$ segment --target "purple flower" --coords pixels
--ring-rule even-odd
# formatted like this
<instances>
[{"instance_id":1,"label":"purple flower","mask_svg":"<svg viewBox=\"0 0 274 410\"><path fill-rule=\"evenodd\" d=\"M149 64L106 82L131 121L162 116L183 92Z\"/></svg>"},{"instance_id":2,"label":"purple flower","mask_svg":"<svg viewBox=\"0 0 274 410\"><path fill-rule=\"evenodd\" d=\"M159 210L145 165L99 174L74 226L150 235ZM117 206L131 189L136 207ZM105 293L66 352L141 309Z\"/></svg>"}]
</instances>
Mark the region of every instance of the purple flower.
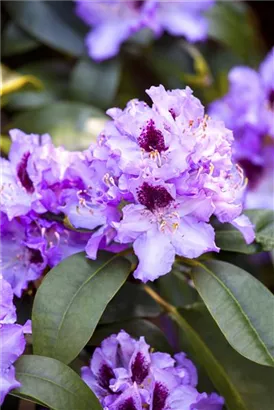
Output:
<instances>
[{"instance_id":1,"label":"purple flower","mask_svg":"<svg viewBox=\"0 0 274 410\"><path fill-rule=\"evenodd\" d=\"M229 78L230 86L229 91L223 98L212 103L210 108L210 112L213 117L224 120L227 126L232 129L235 137L235 143L233 155L235 159L243 168L250 182L245 203L246 207L268 207L273 208L273 165L274 143L274 123L273 119L274 109L274 48L273 48L257 71L248 67L236 67L231 70L229 74Z\"/></svg>"},{"instance_id":2,"label":"purple flower","mask_svg":"<svg viewBox=\"0 0 274 410\"><path fill-rule=\"evenodd\" d=\"M211 216L216 215L220 222L232 222L243 234L249 244L255 236L249 219L241 217L245 180L241 167L232 163L232 151L233 135L221 122L212 120L204 114L204 109L199 100L193 96L191 89L166 91L163 86L149 88L148 92L154 104L150 108L146 103L135 100L130 101L124 110L113 108L107 111L113 120L108 123L104 131L100 134L96 145L90 148L90 169L94 168L92 188L84 194L89 197L79 202L69 218L74 225L93 229L97 220L103 225L92 235L86 250L89 257L95 258L98 246L104 247L109 244L102 236L126 246L132 245L139 260L139 264L133 276L143 281L152 280L170 271L176 255L193 258L210 251L218 251L214 241L215 233L209 222Z\"/></svg>"},{"instance_id":3,"label":"purple flower","mask_svg":"<svg viewBox=\"0 0 274 410\"><path fill-rule=\"evenodd\" d=\"M40 277L47 264L46 251L46 242L43 237L34 237L27 233L27 224L24 220L19 221L14 218L10 223L3 214L1 217L2 221L1 232L1 242L2 246L1 259L1 271L4 278L10 284L15 295L21 297L23 291L27 286L29 281L32 281Z\"/></svg>"},{"instance_id":4,"label":"purple flower","mask_svg":"<svg viewBox=\"0 0 274 410\"><path fill-rule=\"evenodd\" d=\"M162 29L175 36L184 36L189 42L194 42L207 39L208 27L208 23L204 12L206 11L214 5L214 0L194 1L196 2L182 0L182 1L171 2L159 1L155 19Z\"/></svg>"},{"instance_id":5,"label":"purple flower","mask_svg":"<svg viewBox=\"0 0 274 410\"><path fill-rule=\"evenodd\" d=\"M1 275L0 277L0 304L1 308L0 321L0 405L2 405L5 397L12 389L20 387L20 383L15 379L15 369L13 364L24 352L26 341L25 343L24 333L31 333L31 326L29 321L23 326L15 324L16 319L15 308L12 302L13 294L11 287L8 282L5 281Z\"/></svg>"},{"instance_id":6,"label":"purple flower","mask_svg":"<svg viewBox=\"0 0 274 410\"><path fill-rule=\"evenodd\" d=\"M207 0L198 2L180 1L172 3L153 0L138 1L108 0L110 1L92 1L76 0L76 13L84 22L93 27L86 39L86 43L89 55L96 61L101 61L115 56L119 51L121 44L132 35L144 28L148 28L152 30L156 36L161 35L164 30L175 36L184 36L191 42L203 40L207 37L208 25L204 12L214 4L214 0Z\"/></svg>"},{"instance_id":7,"label":"purple flower","mask_svg":"<svg viewBox=\"0 0 274 410\"><path fill-rule=\"evenodd\" d=\"M76 13L87 24L92 26L93 28L86 38L86 44L88 49L89 55L97 61L99 61L113 57L117 54L122 43L129 37L143 28L148 27L157 31L157 26L154 27L155 23L153 17L156 3L154 0L138 1L124 1L120 0L98 1L89 1L77 0L76 9Z\"/></svg>"},{"instance_id":8,"label":"purple flower","mask_svg":"<svg viewBox=\"0 0 274 410\"><path fill-rule=\"evenodd\" d=\"M89 367L82 367L82 378L96 394L105 410L141 410L146 407L152 410L165 410L169 409L178 410L221 410L224 403L223 398L214 393L210 395L198 393L196 386L198 381L196 368L184 353L179 353L172 358L169 354L157 352L151 353L150 347L142 336L138 341L132 338L123 330L117 335L113 335L103 341L100 347L95 349Z\"/></svg>"}]
</instances>

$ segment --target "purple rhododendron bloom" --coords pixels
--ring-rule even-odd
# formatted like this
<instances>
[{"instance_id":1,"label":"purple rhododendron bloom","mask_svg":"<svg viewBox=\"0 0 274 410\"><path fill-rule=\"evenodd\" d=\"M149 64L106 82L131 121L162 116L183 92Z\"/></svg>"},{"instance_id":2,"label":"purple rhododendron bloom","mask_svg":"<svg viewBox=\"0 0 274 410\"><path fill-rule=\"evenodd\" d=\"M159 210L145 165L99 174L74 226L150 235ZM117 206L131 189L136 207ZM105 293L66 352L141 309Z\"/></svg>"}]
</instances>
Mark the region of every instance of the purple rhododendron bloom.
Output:
<instances>
[{"instance_id":1,"label":"purple rhododendron bloom","mask_svg":"<svg viewBox=\"0 0 274 410\"><path fill-rule=\"evenodd\" d=\"M118 335L113 335L104 340L99 348L96 348L90 362L90 367L82 367L82 378L96 394L102 405L104 410L141 410L145 408L152 410L166 410L170 409L177 410L222 410L224 402L223 398L214 393L210 395L204 393L200 394L196 388L198 380L195 365L182 353L176 354L173 359L169 354L157 352L152 353L150 347L142 336L138 341L134 339L122 330Z\"/></svg>"},{"instance_id":2,"label":"purple rhododendron bloom","mask_svg":"<svg viewBox=\"0 0 274 410\"><path fill-rule=\"evenodd\" d=\"M89 171L93 170L93 179L90 189L83 190L80 198L75 197L66 204L64 211L76 227L94 229L97 225L102 225L91 237L86 248L89 257L95 259L98 247L106 249L112 242L127 246L132 245L139 260L134 276L143 281L153 280L170 271L176 255L193 258L210 251L218 251L214 239L214 230L209 221L213 214L222 222L231 222L242 232L247 242L252 242L254 238L253 228L247 217L241 216L245 179L241 168L232 162L232 132L225 128L222 122L213 120L204 114L204 109L199 100L192 95L191 89L166 91L163 86L149 88L147 92L153 101L152 107L137 100L130 101L125 109L112 108L107 112L112 118L98 138L98 142L85 153L90 162Z\"/></svg>"},{"instance_id":3,"label":"purple rhododendron bloom","mask_svg":"<svg viewBox=\"0 0 274 410\"><path fill-rule=\"evenodd\" d=\"M29 320L24 326L15 323L16 318L15 308L12 302L13 294L11 286L0 275L0 305L1 309L0 316L0 405L2 405L5 397L11 390L20 387L20 383L16 380L15 371L13 364L23 353L26 345L24 334L27 333L31 333L31 325Z\"/></svg>"},{"instance_id":4,"label":"purple rhododendron bloom","mask_svg":"<svg viewBox=\"0 0 274 410\"><path fill-rule=\"evenodd\" d=\"M152 30L157 38L165 30L172 35L179 36L184 36L190 41L204 40L207 36L208 26L204 12L214 4L214 0L207 0L195 2L185 1L168 2L152 0L138 1L111 0L93 1L77 0L76 9L76 13L84 22L93 27L86 39L86 43L89 54L94 60L99 61L107 59L116 55L119 51L121 44L132 35L144 28L148 28Z\"/></svg>"},{"instance_id":5,"label":"purple rhododendron bloom","mask_svg":"<svg viewBox=\"0 0 274 410\"><path fill-rule=\"evenodd\" d=\"M26 222L22 220L13 219L12 221L8 221L6 217L2 213L1 220L1 243L2 247L1 252L1 271L4 278L11 286L15 295L21 297L23 290L27 288L28 282L39 278L41 275L47 264L46 251L46 242L43 237L33 237L27 232L28 226Z\"/></svg>"},{"instance_id":6,"label":"purple rhododendron bloom","mask_svg":"<svg viewBox=\"0 0 274 410\"><path fill-rule=\"evenodd\" d=\"M274 202L273 164L274 146L274 47L262 63L257 71L248 67L236 67L231 70L229 74L230 87L228 93L221 99L211 104L210 113L214 118L222 119L229 128L233 130L235 139L234 154L235 159L243 168L249 180L247 195L245 203L246 207L251 208L274 208Z\"/></svg>"},{"instance_id":7,"label":"purple rhododendron bloom","mask_svg":"<svg viewBox=\"0 0 274 410\"><path fill-rule=\"evenodd\" d=\"M214 5L215 1L213 0L191 1L184 0L180 1L158 1L155 19L162 29L175 36L183 36L190 42L194 42L204 40L207 38L208 30L208 22L204 13Z\"/></svg>"}]
</instances>

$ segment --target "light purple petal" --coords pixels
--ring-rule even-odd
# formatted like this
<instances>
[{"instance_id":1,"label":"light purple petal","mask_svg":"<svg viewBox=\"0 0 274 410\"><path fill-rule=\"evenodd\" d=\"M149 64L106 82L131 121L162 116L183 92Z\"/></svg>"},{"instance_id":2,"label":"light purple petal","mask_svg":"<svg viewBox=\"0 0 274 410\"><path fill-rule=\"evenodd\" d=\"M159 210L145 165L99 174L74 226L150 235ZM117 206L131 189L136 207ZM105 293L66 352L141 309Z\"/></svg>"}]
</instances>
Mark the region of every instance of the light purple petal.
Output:
<instances>
[{"instance_id":1,"label":"light purple petal","mask_svg":"<svg viewBox=\"0 0 274 410\"><path fill-rule=\"evenodd\" d=\"M163 275L164 275L170 271L175 258L175 251L170 241L170 238L163 233L158 231L156 228L140 235L135 241L133 245L134 251L139 260L138 266L134 273L134 277L143 281L143 282L152 281Z\"/></svg>"},{"instance_id":2,"label":"light purple petal","mask_svg":"<svg viewBox=\"0 0 274 410\"><path fill-rule=\"evenodd\" d=\"M179 226L177 230L173 233L172 238L172 244L175 248L176 254L189 258L195 258L206 252L214 251L218 253L219 249L215 243L215 235L214 230L211 225L199 221L195 218L188 216L182 218Z\"/></svg>"},{"instance_id":3,"label":"light purple petal","mask_svg":"<svg viewBox=\"0 0 274 410\"><path fill-rule=\"evenodd\" d=\"M255 237L254 226L246 215L242 214L242 215L238 217L230 223L235 227L241 232L244 237L247 244L249 244L254 241Z\"/></svg>"}]
</instances>

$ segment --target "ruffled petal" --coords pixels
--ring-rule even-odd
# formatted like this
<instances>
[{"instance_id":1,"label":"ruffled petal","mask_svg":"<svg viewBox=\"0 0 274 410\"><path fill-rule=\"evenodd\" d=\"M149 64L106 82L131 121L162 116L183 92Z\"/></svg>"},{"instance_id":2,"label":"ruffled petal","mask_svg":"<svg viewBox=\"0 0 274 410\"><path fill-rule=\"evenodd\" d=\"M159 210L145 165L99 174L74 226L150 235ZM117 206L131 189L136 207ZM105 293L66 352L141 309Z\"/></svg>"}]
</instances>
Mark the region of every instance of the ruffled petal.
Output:
<instances>
[{"instance_id":1,"label":"ruffled petal","mask_svg":"<svg viewBox=\"0 0 274 410\"><path fill-rule=\"evenodd\" d=\"M134 277L144 282L150 280L152 281L163 275L164 275L170 271L175 258L175 251L170 241L170 238L163 233L158 231L158 229L152 229L147 232L140 235L135 241L133 245L134 251L139 260L138 266L134 273Z\"/></svg>"}]
</instances>

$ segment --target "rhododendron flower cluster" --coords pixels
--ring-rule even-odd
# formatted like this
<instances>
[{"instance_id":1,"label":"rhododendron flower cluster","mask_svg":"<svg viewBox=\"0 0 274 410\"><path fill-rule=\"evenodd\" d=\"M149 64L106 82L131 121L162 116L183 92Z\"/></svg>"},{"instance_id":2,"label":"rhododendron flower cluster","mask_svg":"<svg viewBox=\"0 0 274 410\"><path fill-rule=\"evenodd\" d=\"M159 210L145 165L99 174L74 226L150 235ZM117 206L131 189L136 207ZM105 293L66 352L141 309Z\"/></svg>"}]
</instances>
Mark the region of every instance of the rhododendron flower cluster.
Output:
<instances>
[{"instance_id":1,"label":"rhododendron flower cluster","mask_svg":"<svg viewBox=\"0 0 274 410\"><path fill-rule=\"evenodd\" d=\"M16 321L16 312L15 307L13 304L13 292L9 283L0 275L0 355L0 405L2 405L5 397L12 389L20 387L20 383L16 380L15 371L13 364L23 353L25 348L26 343L24 335L26 333L31 333L31 324L28 320L24 326L15 323Z\"/></svg>"},{"instance_id":2,"label":"rhododendron flower cluster","mask_svg":"<svg viewBox=\"0 0 274 410\"><path fill-rule=\"evenodd\" d=\"M188 41L193 42L207 39L208 24L204 12L214 5L214 0L195 1L195 2L182 0L173 2L152 0L138 1L111 0L103 1L95 1L77 0L76 13L86 23L93 27L86 39L86 43L88 50L90 56L96 60L100 61L115 56L118 52L121 45L126 39L142 29L147 28L151 30L157 38L164 32L164 30L175 36L184 36Z\"/></svg>"},{"instance_id":3,"label":"rhododendron flower cluster","mask_svg":"<svg viewBox=\"0 0 274 410\"><path fill-rule=\"evenodd\" d=\"M198 381L197 371L193 363L186 357L185 353L175 354L174 358L167 353L153 352L142 336L138 341L134 339L122 330L118 335L113 335L107 338L102 342L101 347L95 349L89 367L82 367L82 377L99 398L104 410L141 410L145 408L153 410L166 410L170 409L177 410L222 410L224 402L223 398L214 393L209 395L205 393L200 394L196 388Z\"/></svg>"},{"instance_id":4,"label":"rhododendron flower cluster","mask_svg":"<svg viewBox=\"0 0 274 410\"><path fill-rule=\"evenodd\" d=\"M251 68L243 66L233 68L229 74L229 79L230 87L228 92L223 98L212 103L210 109L210 113L213 118L221 119L225 122L226 126L233 130L235 141L233 153L235 160L240 163L249 179L248 194L246 200L246 207L252 207L273 208L274 204L273 199L273 177L274 169L273 165L274 147L274 47L262 63L257 71Z\"/></svg>"},{"instance_id":5,"label":"rhododendron flower cluster","mask_svg":"<svg viewBox=\"0 0 274 410\"><path fill-rule=\"evenodd\" d=\"M130 101L124 110L113 108L106 112L114 119L108 123L95 144L88 152L94 177L92 184L79 192L78 197L71 198L64 211L76 228L94 228L94 222L99 218L101 226L91 237L86 246L87 255L91 258L96 258L97 249L109 246L113 240L123 245L132 245L139 261L134 277L143 281L152 280L170 271L176 255L192 258L197 257L206 252L218 250L214 240L214 230L209 221L213 214L222 222L230 222L242 231L248 243L254 239L254 232L248 219L242 214L242 201L245 179L241 168L231 161L233 134L219 121L215 121L204 115L204 109L199 100L193 96L190 87L183 90L166 91L163 86L149 88L147 92L153 102L152 108L143 102L136 100Z\"/></svg>"},{"instance_id":6,"label":"rhododendron flower cluster","mask_svg":"<svg viewBox=\"0 0 274 410\"><path fill-rule=\"evenodd\" d=\"M117 252L132 246L139 261L134 277L143 281L153 280L170 271L176 255L194 259L206 252L219 250L214 241L214 230L209 220L214 214L221 223L230 222L240 230L249 244L254 238L253 229L247 217L241 214L245 179L242 169L232 161L232 132L225 128L222 122L213 120L206 115L200 101L192 95L191 89L166 91L163 86L149 88L147 92L153 102L152 108L142 101L131 100L125 109L112 108L106 112L112 118L98 137L97 143L84 152L69 152L62 148L55 148L48 135L26 135L18 130L11 130L12 145L9 160L1 159L4 172L1 189L2 237L4 250L2 264L4 278L9 282L18 297L27 286L29 281L37 279L45 270L71 254L85 249L89 258L95 259L99 248Z\"/></svg>"}]
</instances>

